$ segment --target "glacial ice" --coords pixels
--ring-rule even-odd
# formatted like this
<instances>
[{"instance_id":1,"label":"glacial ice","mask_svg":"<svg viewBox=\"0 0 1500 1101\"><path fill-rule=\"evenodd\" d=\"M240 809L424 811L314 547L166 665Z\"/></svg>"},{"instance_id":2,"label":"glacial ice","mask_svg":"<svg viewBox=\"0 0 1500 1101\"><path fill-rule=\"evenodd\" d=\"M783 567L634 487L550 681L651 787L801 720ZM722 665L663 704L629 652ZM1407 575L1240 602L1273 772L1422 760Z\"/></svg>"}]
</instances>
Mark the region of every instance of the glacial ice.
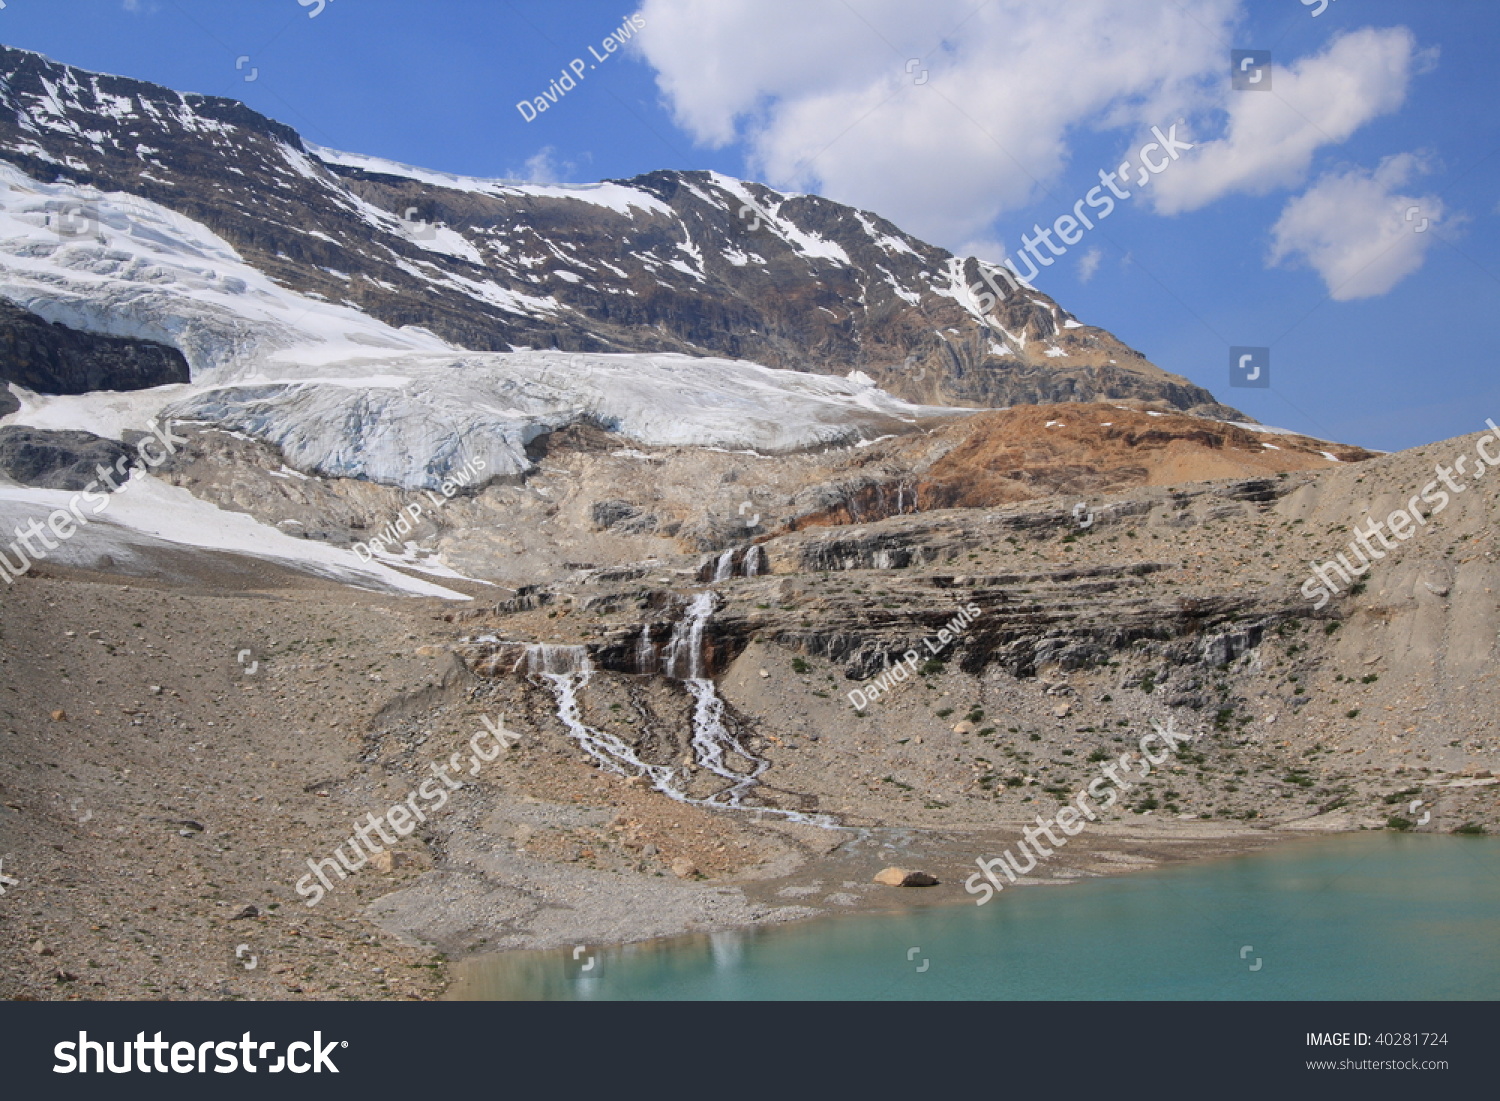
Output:
<instances>
[{"instance_id":1,"label":"glacial ice","mask_svg":"<svg viewBox=\"0 0 1500 1101\"><path fill-rule=\"evenodd\" d=\"M68 183L43 184L0 162L0 295L52 321L90 331L161 341L181 350L192 371L192 384L137 394L128 405L144 421L157 414L214 425L274 444L299 472L362 479L413 489L438 487L449 473L474 460L484 460L487 478L516 476L532 468L525 449L533 440L570 424L590 423L647 446L694 446L766 453L851 444L973 411L904 403L857 375L845 378L770 368L750 362L675 354L587 354L544 351L474 352L461 350L420 329L396 329L354 309L298 294L246 264L229 244L199 223L139 197ZM38 399L30 394L5 423L27 424L43 409L49 425L119 423L120 394ZM514 294L506 309L535 313L546 301ZM65 214L71 234L58 233Z\"/></svg>"}]
</instances>

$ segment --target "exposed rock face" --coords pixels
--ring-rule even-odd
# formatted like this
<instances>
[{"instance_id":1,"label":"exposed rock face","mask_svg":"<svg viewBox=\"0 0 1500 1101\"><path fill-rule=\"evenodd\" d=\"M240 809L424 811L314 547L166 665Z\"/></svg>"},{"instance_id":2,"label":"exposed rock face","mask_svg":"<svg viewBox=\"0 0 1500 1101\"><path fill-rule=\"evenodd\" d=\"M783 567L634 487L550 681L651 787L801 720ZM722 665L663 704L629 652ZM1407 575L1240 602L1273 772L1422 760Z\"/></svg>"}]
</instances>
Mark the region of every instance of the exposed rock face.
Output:
<instances>
[{"instance_id":1,"label":"exposed rock face","mask_svg":"<svg viewBox=\"0 0 1500 1101\"><path fill-rule=\"evenodd\" d=\"M928 468L914 486L919 508L985 507L1052 493L1106 494L1141 485L1163 485L1321 468L1330 461L1359 462L1374 456L1368 451L1284 433L1268 434L1200 418L1098 403L1084 406L1027 407L979 414L965 422L963 441Z\"/></svg>"},{"instance_id":2,"label":"exposed rock face","mask_svg":"<svg viewBox=\"0 0 1500 1101\"><path fill-rule=\"evenodd\" d=\"M0 381L14 383L42 394L80 394L95 390L129 391L189 381L189 368L182 354L172 347L150 341L93 334L45 320L9 302L0 299Z\"/></svg>"},{"instance_id":3,"label":"exposed rock face","mask_svg":"<svg viewBox=\"0 0 1500 1101\"><path fill-rule=\"evenodd\" d=\"M705 675L718 675L754 642L768 642L840 666L853 687L894 670L901 680L930 663L976 674L995 666L1016 677L1105 666L1126 651L1173 668L1222 667L1258 645L1266 630L1309 611L1296 595L1271 586L1236 591L1217 584L1186 593L1162 582L1174 567L1163 559L1052 565L1000 573L953 572L953 564L993 553L1000 544L1033 545L1078 533L1077 518L1067 510L1040 503L981 514L956 511L896 518L847 530L815 529L774 538L757 546L759 567L744 571L745 551L733 551L703 564L693 577L699 583L749 585L748 598L718 607L701 631ZM658 656L684 614L681 596L621 572L609 582L591 573L588 584L611 591L575 596L534 592L494 608L501 617L571 601L582 616L607 616L618 624L580 645L595 668L629 675L661 672ZM1209 524L1248 523L1306 482L1300 479L1247 480L1170 490L1152 489L1098 507L1098 533L1141 527L1170 533ZM790 578L842 574L880 576L878 603L854 590L831 591L812 603L785 604L781 592ZM523 667L526 641L470 643L459 650L470 667L484 676L508 675ZM742 564L735 570L719 570L720 561Z\"/></svg>"},{"instance_id":4,"label":"exposed rock face","mask_svg":"<svg viewBox=\"0 0 1500 1101\"><path fill-rule=\"evenodd\" d=\"M536 186L462 178L306 146L296 132L229 99L179 93L144 82L79 70L22 50L0 49L0 153L36 180L52 180L61 170L79 183L141 195L202 223L231 243L246 260L287 287L353 305L390 324L420 326L465 349L676 352L747 359L770 366L843 375L856 368L899 396L926 403L993 406L1042 401L1139 398L1218 416L1238 416L1188 380L1165 373L1103 330L1081 324L1041 292L1015 288L987 311L969 288L985 286L982 268L912 237L878 216L810 195L789 195L708 172L659 172L593 186ZM88 211L56 212L87 230Z\"/></svg>"},{"instance_id":5,"label":"exposed rock face","mask_svg":"<svg viewBox=\"0 0 1500 1101\"><path fill-rule=\"evenodd\" d=\"M135 452L119 443L80 431L48 431L18 426L2 426L0 430L0 471L23 485L72 491L82 491L93 482L102 491L108 492L108 483L101 484L96 468L100 466L115 468L119 458L128 458L126 470L135 465Z\"/></svg>"},{"instance_id":6,"label":"exposed rock face","mask_svg":"<svg viewBox=\"0 0 1500 1101\"><path fill-rule=\"evenodd\" d=\"M614 529L622 533L635 534L647 534L656 530L658 523L656 517L644 512L627 501L620 500L598 501L592 506L591 515L594 527L598 530Z\"/></svg>"},{"instance_id":7,"label":"exposed rock face","mask_svg":"<svg viewBox=\"0 0 1500 1101\"><path fill-rule=\"evenodd\" d=\"M1284 490L1282 475L1340 466L1318 452L1326 449L1351 465L1363 452L1293 436L1249 433L1197 417L1159 416L1099 403L977 414L931 432L883 440L865 446L779 456L748 456L689 448L627 449L601 430L576 426L554 434L545 462L516 484L494 484L433 510L425 497L359 480L290 477L276 449L222 432L179 428L192 442L155 473L199 496L292 532L347 546L368 540L411 504L423 506L412 535L420 556L440 553L460 573L551 597L551 586L565 582L611 600L620 584L647 578L713 581L724 551L735 550L727 569L736 579L784 568L788 554L806 570L891 569L944 561L975 540L930 513L953 494L965 505L986 508L1067 494L1067 498L1039 509L1004 509L985 518L999 540L1078 529L1092 514L1096 528L1157 507L1170 518L1206 493L1213 508L1235 511L1235 502L1272 503ZM1234 478L1159 506L1129 493L1133 488L1218 476ZM928 536L903 541L906 524L935 525ZM808 537L772 546L766 540L791 531ZM745 567L753 543L769 552ZM888 518L892 525L847 530ZM1066 428L1045 428L1046 422L1065 418Z\"/></svg>"}]
</instances>

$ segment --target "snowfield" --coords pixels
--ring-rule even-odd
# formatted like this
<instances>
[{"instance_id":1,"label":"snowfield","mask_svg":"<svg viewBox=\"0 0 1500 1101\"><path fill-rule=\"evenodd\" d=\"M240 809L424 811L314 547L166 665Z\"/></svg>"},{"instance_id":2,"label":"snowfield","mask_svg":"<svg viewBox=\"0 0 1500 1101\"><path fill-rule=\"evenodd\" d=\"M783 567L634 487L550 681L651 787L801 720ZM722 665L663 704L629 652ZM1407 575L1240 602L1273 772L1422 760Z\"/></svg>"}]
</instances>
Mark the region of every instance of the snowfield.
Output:
<instances>
[{"instance_id":1,"label":"snowfield","mask_svg":"<svg viewBox=\"0 0 1500 1101\"><path fill-rule=\"evenodd\" d=\"M363 589L463 601L471 599L468 595L410 576L381 563L364 561L353 551L287 535L244 514L224 510L149 475L139 475L110 497L107 509L95 516L91 508L84 513L89 522L46 554L45 562L95 569L106 554L119 566L148 559L152 550L165 544L244 554ZM66 508L79 495L66 491L0 484L0 526L19 529L32 519L44 524L49 513ZM160 564L144 572L149 576L162 571ZM19 560L13 548L6 548L12 561Z\"/></svg>"}]
</instances>

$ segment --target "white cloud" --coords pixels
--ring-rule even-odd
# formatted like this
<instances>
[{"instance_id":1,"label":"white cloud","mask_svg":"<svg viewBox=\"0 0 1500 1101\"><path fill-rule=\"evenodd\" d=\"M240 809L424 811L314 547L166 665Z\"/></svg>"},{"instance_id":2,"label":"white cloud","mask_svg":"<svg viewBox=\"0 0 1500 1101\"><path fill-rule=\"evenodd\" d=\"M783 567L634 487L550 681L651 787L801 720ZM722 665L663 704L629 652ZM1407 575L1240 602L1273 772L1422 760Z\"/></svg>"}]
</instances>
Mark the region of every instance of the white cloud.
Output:
<instances>
[{"instance_id":1,"label":"white cloud","mask_svg":"<svg viewBox=\"0 0 1500 1101\"><path fill-rule=\"evenodd\" d=\"M750 173L782 189L812 191L881 214L926 240L995 259L1005 248L994 236L998 217L1047 195L1073 157L1075 142L1086 130L1118 134L1122 155L1148 139L1149 127L1188 119L1182 130L1198 146L1155 181L1151 202L1160 214L1193 210L1234 191L1259 192L1302 185L1318 148L1344 141L1370 120L1399 108L1423 56L1405 27L1343 33L1317 55L1277 65L1272 93L1230 91L1228 53L1244 17L1242 0L1185 0L1148 4L1101 0L922 0L642 0L646 27L631 44L656 71L657 84L676 122L698 142L714 147L743 143Z\"/></svg>"},{"instance_id":2,"label":"white cloud","mask_svg":"<svg viewBox=\"0 0 1500 1101\"><path fill-rule=\"evenodd\" d=\"M971 256L999 266L1010 254L1001 241L986 237L981 237L965 241L952 250L957 256Z\"/></svg>"},{"instance_id":3,"label":"white cloud","mask_svg":"<svg viewBox=\"0 0 1500 1101\"><path fill-rule=\"evenodd\" d=\"M1374 172L1356 168L1322 175L1305 193L1289 201L1274 228L1269 264L1304 262L1320 275L1334 301L1346 301L1384 294L1421 266L1434 237L1429 228L1443 219L1444 205L1435 195L1413 196L1396 192L1423 170L1422 162L1409 153L1386 158ZM1418 232L1426 221L1428 229Z\"/></svg>"},{"instance_id":4,"label":"white cloud","mask_svg":"<svg viewBox=\"0 0 1500 1101\"><path fill-rule=\"evenodd\" d=\"M552 146L544 146L524 162L524 169L520 171L512 169L506 174L511 178L523 179L528 182L538 184L553 184L567 181L571 177L576 176L577 166L573 161L559 162L556 158L556 149Z\"/></svg>"},{"instance_id":5,"label":"white cloud","mask_svg":"<svg viewBox=\"0 0 1500 1101\"><path fill-rule=\"evenodd\" d=\"M1227 69L1226 43L1239 12L1238 0L1185 0L1171 4L1122 4L1115 0L995 0L980 5L971 0L852 0L644 0L646 27L637 40L676 121L700 143L719 146L743 140L752 172L783 188L810 190L881 214L920 236L946 245L983 237L998 214L1031 202L1056 180L1069 159L1072 132L1081 128L1123 129L1131 142L1155 125L1222 99ZM921 59L909 74L908 59Z\"/></svg>"},{"instance_id":6,"label":"white cloud","mask_svg":"<svg viewBox=\"0 0 1500 1101\"><path fill-rule=\"evenodd\" d=\"M1080 260L1077 274L1080 283L1088 283L1093 277L1101 263L1103 256L1102 252L1097 246L1088 250Z\"/></svg>"},{"instance_id":7,"label":"white cloud","mask_svg":"<svg viewBox=\"0 0 1500 1101\"><path fill-rule=\"evenodd\" d=\"M1263 194L1277 187L1295 187L1304 181L1315 153L1324 145L1342 143L1370 120L1398 109L1404 101L1414 69L1432 55L1419 53L1410 30L1401 27L1385 29L1367 28L1338 36L1323 52L1274 69L1272 91L1227 92L1228 125L1223 139L1197 142L1197 148L1157 181L1153 197L1157 211L1168 214L1197 209L1233 191Z\"/></svg>"}]
</instances>

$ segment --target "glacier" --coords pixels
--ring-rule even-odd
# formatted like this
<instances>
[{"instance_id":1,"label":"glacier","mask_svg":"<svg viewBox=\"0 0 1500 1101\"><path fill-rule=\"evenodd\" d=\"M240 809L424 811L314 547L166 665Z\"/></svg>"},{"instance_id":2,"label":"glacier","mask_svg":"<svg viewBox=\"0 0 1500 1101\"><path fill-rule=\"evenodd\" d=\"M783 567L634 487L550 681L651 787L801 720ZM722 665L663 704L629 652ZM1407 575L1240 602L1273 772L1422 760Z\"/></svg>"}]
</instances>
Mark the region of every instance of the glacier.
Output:
<instances>
[{"instance_id":1,"label":"glacier","mask_svg":"<svg viewBox=\"0 0 1500 1101\"><path fill-rule=\"evenodd\" d=\"M2 422L44 427L109 425L116 433L158 415L242 433L278 447L290 466L305 474L362 479L412 490L437 488L450 473L480 458L492 478L518 478L532 468L526 445L569 424L591 424L646 446L691 446L766 453L850 445L972 414L975 410L909 404L879 389L857 371L847 378L769 367L745 361L677 354L465 351L424 330L389 326L350 306L296 293L259 272L206 226L137 196L60 181L45 185L0 162L0 295L46 319L89 331L160 341L184 353L193 382L130 395L41 396L12 388L23 407ZM546 311L545 300L515 296L513 312ZM124 424L122 407L138 422Z\"/></svg>"}]
</instances>

